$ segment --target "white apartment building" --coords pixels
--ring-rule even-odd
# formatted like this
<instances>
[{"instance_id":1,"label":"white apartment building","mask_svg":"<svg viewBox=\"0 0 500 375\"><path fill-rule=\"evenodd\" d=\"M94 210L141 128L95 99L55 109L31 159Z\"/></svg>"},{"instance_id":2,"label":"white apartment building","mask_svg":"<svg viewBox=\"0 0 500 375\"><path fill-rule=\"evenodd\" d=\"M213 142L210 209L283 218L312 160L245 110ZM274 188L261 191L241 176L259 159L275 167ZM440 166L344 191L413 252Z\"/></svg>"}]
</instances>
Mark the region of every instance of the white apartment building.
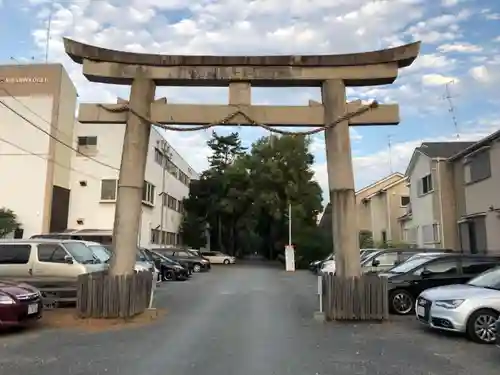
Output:
<instances>
[{"instance_id":1,"label":"white apartment building","mask_svg":"<svg viewBox=\"0 0 500 375\"><path fill-rule=\"evenodd\" d=\"M452 187L446 185L442 175L446 166L447 159L452 156L472 145L475 142L425 142L415 149L406 171L406 176L409 182L410 202L406 213L400 217L400 221L403 233L403 238L405 242L421 247L440 248L451 248L449 241L445 241L443 220L447 213L442 202L447 202L450 194L447 190Z\"/></svg>"},{"instance_id":2,"label":"white apartment building","mask_svg":"<svg viewBox=\"0 0 500 375\"><path fill-rule=\"evenodd\" d=\"M67 226L68 208L70 192L70 169L72 150L54 139L72 145L77 96L76 89L61 64L34 64L32 65L6 65L0 67L0 206L13 210L22 225L22 229L10 235L19 238L25 238L44 232L64 230Z\"/></svg>"},{"instance_id":3,"label":"white apartment building","mask_svg":"<svg viewBox=\"0 0 500 375\"><path fill-rule=\"evenodd\" d=\"M84 229L100 230L101 234L112 233L114 221L117 187L125 127L125 124L85 124L77 123L75 130L78 150L82 153L75 153L72 163L71 187L72 191L69 208L68 227L79 230ZM157 244L175 245L180 243L179 232L183 211L182 200L189 195L189 184L192 179L199 179L198 175L165 139L160 129L152 128L150 138L144 184L142 214L138 243L142 246Z\"/></svg>"},{"instance_id":4,"label":"white apartment building","mask_svg":"<svg viewBox=\"0 0 500 375\"><path fill-rule=\"evenodd\" d=\"M113 229L116 194L125 124L81 124L76 121L77 92L70 78L61 64L0 65L0 206L13 210L23 228L9 235L18 238L28 238L35 234L64 231L68 229L98 232L105 237L110 237ZM143 209L140 234L138 240L141 245L152 243L177 244L179 240L179 227L183 211L182 200L189 192L189 181L200 177L175 150L166 142L159 130L152 129L146 170ZM170 157L161 154L162 148L169 149ZM74 150L89 156L85 157ZM162 201L164 205L162 216Z\"/></svg>"}]
</instances>

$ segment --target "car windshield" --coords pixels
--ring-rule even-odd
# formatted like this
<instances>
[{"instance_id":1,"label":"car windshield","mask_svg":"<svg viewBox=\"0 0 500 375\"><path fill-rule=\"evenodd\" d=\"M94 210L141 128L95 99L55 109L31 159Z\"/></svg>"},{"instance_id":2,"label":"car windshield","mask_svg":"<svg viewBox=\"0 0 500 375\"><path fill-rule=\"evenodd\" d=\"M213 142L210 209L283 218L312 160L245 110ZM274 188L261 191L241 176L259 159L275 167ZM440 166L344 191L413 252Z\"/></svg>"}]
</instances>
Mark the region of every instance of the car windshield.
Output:
<instances>
[{"instance_id":1,"label":"car windshield","mask_svg":"<svg viewBox=\"0 0 500 375\"><path fill-rule=\"evenodd\" d=\"M168 256L160 254L156 252L153 252L154 255L160 258L160 260L161 260L169 264L174 265L179 265L179 263L172 260L173 259L168 258Z\"/></svg>"},{"instance_id":2,"label":"car windshield","mask_svg":"<svg viewBox=\"0 0 500 375\"><path fill-rule=\"evenodd\" d=\"M186 250L186 251L190 256L195 257L199 257L198 253L192 250Z\"/></svg>"},{"instance_id":3,"label":"car windshield","mask_svg":"<svg viewBox=\"0 0 500 375\"><path fill-rule=\"evenodd\" d=\"M108 261L111 257L112 253L107 249L104 247L100 245L91 245L89 246L88 246L94 254L100 261L104 263Z\"/></svg>"},{"instance_id":4,"label":"car windshield","mask_svg":"<svg viewBox=\"0 0 500 375\"><path fill-rule=\"evenodd\" d=\"M364 265L366 264L377 255L381 253L380 251L377 251L369 253L361 259L362 261L362 265Z\"/></svg>"},{"instance_id":5,"label":"car windshield","mask_svg":"<svg viewBox=\"0 0 500 375\"><path fill-rule=\"evenodd\" d=\"M92 250L84 244L80 242L65 242L64 246L75 260L79 263L84 264L89 264L96 263L96 258L98 259L94 254Z\"/></svg>"},{"instance_id":6,"label":"car windshield","mask_svg":"<svg viewBox=\"0 0 500 375\"><path fill-rule=\"evenodd\" d=\"M391 269L389 272L394 273L403 274L415 269L416 268L427 262L431 259L435 258L437 256L420 256L412 259L410 259L403 263Z\"/></svg>"},{"instance_id":7,"label":"car windshield","mask_svg":"<svg viewBox=\"0 0 500 375\"><path fill-rule=\"evenodd\" d=\"M472 286L473 286L486 288L500 290L500 267L487 271L474 278L467 283Z\"/></svg>"}]
</instances>

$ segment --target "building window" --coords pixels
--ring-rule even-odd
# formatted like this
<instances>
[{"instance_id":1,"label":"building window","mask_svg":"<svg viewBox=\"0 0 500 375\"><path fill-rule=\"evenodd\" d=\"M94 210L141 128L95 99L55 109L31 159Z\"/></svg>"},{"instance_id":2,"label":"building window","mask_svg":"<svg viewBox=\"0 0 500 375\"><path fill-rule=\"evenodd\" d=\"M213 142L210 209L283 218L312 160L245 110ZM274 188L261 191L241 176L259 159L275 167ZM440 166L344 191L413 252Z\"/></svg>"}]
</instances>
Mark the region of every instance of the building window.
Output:
<instances>
[{"instance_id":1,"label":"building window","mask_svg":"<svg viewBox=\"0 0 500 375\"><path fill-rule=\"evenodd\" d=\"M97 146L97 136L81 136L83 137L78 137L78 145L81 146Z\"/></svg>"},{"instance_id":2,"label":"building window","mask_svg":"<svg viewBox=\"0 0 500 375\"><path fill-rule=\"evenodd\" d=\"M150 242L153 244L160 244L160 237L161 233L160 230L156 229L152 229L151 231L151 235Z\"/></svg>"},{"instance_id":3,"label":"building window","mask_svg":"<svg viewBox=\"0 0 500 375\"><path fill-rule=\"evenodd\" d=\"M164 195L164 199L166 196L166 204L169 209L176 211L178 210L177 202L179 202L175 198L169 195Z\"/></svg>"},{"instance_id":4,"label":"building window","mask_svg":"<svg viewBox=\"0 0 500 375\"><path fill-rule=\"evenodd\" d=\"M491 173L490 154L488 150L484 150L472 156L467 158L466 163L464 166L464 173L465 183L469 184L477 182L485 179L491 177Z\"/></svg>"},{"instance_id":5,"label":"building window","mask_svg":"<svg viewBox=\"0 0 500 375\"><path fill-rule=\"evenodd\" d=\"M86 155L94 153L97 151L97 136L80 136L82 137L78 137L78 149L77 147L78 152L77 156L82 154Z\"/></svg>"},{"instance_id":6,"label":"building window","mask_svg":"<svg viewBox=\"0 0 500 375\"><path fill-rule=\"evenodd\" d=\"M401 198L401 207L407 207L409 205L410 201L410 197L408 196L403 196L399 197Z\"/></svg>"},{"instance_id":7,"label":"building window","mask_svg":"<svg viewBox=\"0 0 500 375\"><path fill-rule=\"evenodd\" d=\"M440 236L439 225L438 223L434 223L434 224L422 226L422 232L423 242L426 244L432 243L436 243L440 242Z\"/></svg>"},{"instance_id":8,"label":"building window","mask_svg":"<svg viewBox=\"0 0 500 375\"><path fill-rule=\"evenodd\" d=\"M115 179L105 179L101 181L101 198L99 198L103 201L115 201L117 197L117 180Z\"/></svg>"},{"instance_id":9,"label":"building window","mask_svg":"<svg viewBox=\"0 0 500 375\"><path fill-rule=\"evenodd\" d=\"M146 181L144 181L142 196L142 202L150 205L154 205L155 187L154 185Z\"/></svg>"},{"instance_id":10,"label":"building window","mask_svg":"<svg viewBox=\"0 0 500 375\"><path fill-rule=\"evenodd\" d=\"M155 162L158 164L163 167L164 165L164 156L162 152L157 148L155 148Z\"/></svg>"},{"instance_id":11,"label":"building window","mask_svg":"<svg viewBox=\"0 0 500 375\"><path fill-rule=\"evenodd\" d=\"M418 188L419 188L418 192L420 196L429 193L433 191L433 185L432 176L433 175L429 174L419 180L419 184Z\"/></svg>"},{"instance_id":12,"label":"building window","mask_svg":"<svg viewBox=\"0 0 500 375\"><path fill-rule=\"evenodd\" d=\"M404 241L409 244L416 244L417 242L418 231L418 227L410 227L404 229L403 236Z\"/></svg>"}]
</instances>

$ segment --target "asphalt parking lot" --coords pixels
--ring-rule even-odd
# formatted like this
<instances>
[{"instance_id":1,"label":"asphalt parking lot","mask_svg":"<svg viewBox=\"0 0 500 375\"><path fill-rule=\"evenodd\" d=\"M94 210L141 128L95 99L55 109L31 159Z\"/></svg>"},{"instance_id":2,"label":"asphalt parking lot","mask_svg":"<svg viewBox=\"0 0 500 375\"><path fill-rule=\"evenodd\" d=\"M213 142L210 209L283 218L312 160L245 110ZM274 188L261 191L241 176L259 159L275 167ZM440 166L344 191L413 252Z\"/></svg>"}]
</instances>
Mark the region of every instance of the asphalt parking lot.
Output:
<instances>
[{"instance_id":1,"label":"asphalt parking lot","mask_svg":"<svg viewBox=\"0 0 500 375\"><path fill-rule=\"evenodd\" d=\"M312 317L318 303L315 294L316 278L307 271L291 273L260 263L214 267L209 273L195 275L188 282L168 282L161 286L156 292L156 307L168 309L166 315L151 324L136 328L95 333L86 333L69 329L38 329L0 336L0 374L31 374L71 375L80 374L135 375L139 374L214 375L226 374L231 375L339 375L370 374L398 375L497 374L500 367L500 348L475 344L459 336L438 334L425 329L411 317L398 317L385 324L317 323Z\"/></svg>"}]
</instances>

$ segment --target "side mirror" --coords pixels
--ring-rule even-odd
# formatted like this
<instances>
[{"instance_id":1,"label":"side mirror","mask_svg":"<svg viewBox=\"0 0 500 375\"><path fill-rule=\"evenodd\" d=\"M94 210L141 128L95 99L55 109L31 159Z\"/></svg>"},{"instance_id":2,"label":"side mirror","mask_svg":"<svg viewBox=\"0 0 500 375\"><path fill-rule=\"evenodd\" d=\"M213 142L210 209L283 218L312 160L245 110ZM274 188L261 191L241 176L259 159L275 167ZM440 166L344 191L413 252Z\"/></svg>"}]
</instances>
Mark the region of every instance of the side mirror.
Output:
<instances>
[{"instance_id":1,"label":"side mirror","mask_svg":"<svg viewBox=\"0 0 500 375\"><path fill-rule=\"evenodd\" d=\"M421 276L422 278L426 278L431 276L432 274L432 272L428 271L430 270L425 269L423 271L422 269Z\"/></svg>"},{"instance_id":2,"label":"side mirror","mask_svg":"<svg viewBox=\"0 0 500 375\"><path fill-rule=\"evenodd\" d=\"M66 255L64 258L65 263L68 264L73 264L74 262L73 258L69 255Z\"/></svg>"},{"instance_id":3,"label":"side mirror","mask_svg":"<svg viewBox=\"0 0 500 375\"><path fill-rule=\"evenodd\" d=\"M372 262L372 266L374 267L378 267L380 265L380 261L376 259L375 258Z\"/></svg>"}]
</instances>

